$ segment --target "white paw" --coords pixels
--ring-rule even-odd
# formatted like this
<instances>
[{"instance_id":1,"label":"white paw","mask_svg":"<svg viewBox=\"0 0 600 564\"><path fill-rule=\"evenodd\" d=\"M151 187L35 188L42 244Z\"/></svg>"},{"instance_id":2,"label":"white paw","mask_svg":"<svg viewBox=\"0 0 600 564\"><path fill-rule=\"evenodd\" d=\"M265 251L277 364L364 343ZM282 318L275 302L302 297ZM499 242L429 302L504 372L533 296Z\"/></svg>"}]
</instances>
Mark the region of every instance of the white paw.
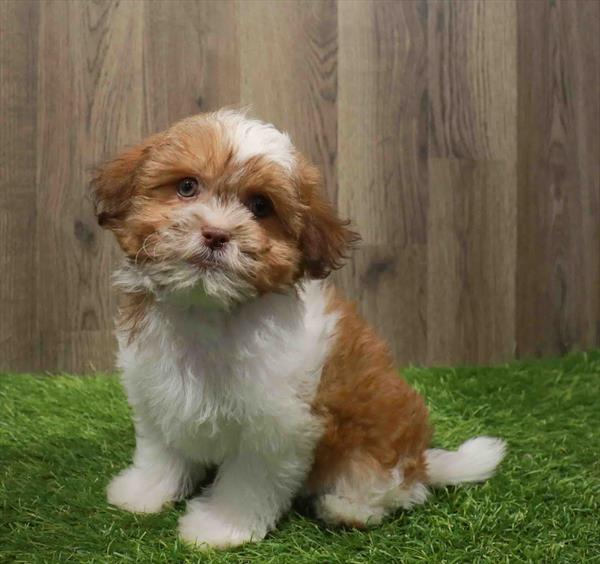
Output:
<instances>
[{"instance_id":1,"label":"white paw","mask_svg":"<svg viewBox=\"0 0 600 564\"><path fill-rule=\"evenodd\" d=\"M196 545L202 549L214 548L223 549L235 547L246 543L260 541L268 532L260 527L242 526L231 522L219 514L218 507L214 506L207 502L196 500L189 502L187 512L179 519L179 529L180 537L186 542Z\"/></svg>"},{"instance_id":2,"label":"white paw","mask_svg":"<svg viewBox=\"0 0 600 564\"><path fill-rule=\"evenodd\" d=\"M178 485L164 479L154 473L131 466L113 478L107 488L107 498L109 503L125 510L140 513L154 513L160 511L165 504L178 498Z\"/></svg>"}]
</instances>

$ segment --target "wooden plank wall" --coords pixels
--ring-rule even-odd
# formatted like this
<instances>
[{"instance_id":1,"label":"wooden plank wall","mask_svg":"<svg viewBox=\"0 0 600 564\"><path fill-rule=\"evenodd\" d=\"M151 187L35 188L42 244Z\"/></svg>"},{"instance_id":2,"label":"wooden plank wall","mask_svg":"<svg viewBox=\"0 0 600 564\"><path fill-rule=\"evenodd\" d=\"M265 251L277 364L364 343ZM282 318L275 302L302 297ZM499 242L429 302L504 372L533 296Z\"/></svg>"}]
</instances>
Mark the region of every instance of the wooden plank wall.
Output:
<instances>
[{"instance_id":1,"label":"wooden plank wall","mask_svg":"<svg viewBox=\"0 0 600 564\"><path fill-rule=\"evenodd\" d=\"M116 301L109 289L110 272L118 256L111 238L96 226L85 191L91 165L181 117L226 105L252 104L255 114L289 131L301 149L321 166L330 198L353 219L365 241L336 281L359 302L363 312L392 342L399 363L488 363L526 356L548 355L600 345L600 3L596 0L433 0L213 1L179 0L66 1L2 0L0 8L0 369L87 372L112 368L114 345L110 324Z\"/></svg>"}]
</instances>

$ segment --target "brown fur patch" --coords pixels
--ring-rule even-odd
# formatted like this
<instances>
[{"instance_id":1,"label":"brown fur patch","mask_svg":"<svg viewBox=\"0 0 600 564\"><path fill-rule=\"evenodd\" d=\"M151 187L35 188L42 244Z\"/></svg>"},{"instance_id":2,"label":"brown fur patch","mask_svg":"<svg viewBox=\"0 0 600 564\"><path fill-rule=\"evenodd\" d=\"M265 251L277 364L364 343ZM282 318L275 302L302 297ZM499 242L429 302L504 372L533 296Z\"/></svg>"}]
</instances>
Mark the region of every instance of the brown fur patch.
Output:
<instances>
[{"instance_id":1,"label":"brown fur patch","mask_svg":"<svg viewBox=\"0 0 600 564\"><path fill-rule=\"evenodd\" d=\"M91 182L91 190L98 223L104 227L113 228L122 221L129 211L135 191L135 177L141 164L147 156L150 149L163 138L163 133L158 133L146 139L138 145L125 151L118 157L105 163L97 168Z\"/></svg>"},{"instance_id":2,"label":"brown fur patch","mask_svg":"<svg viewBox=\"0 0 600 564\"><path fill-rule=\"evenodd\" d=\"M312 408L325 421L325 432L316 449L314 463L307 484L312 493L322 492L333 485L338 477L349 471L349 465L355 464L357 457L373 461L380 467L380 471L388 470L399 464L404 473L404 479L407 486L416 481L426 481L425 451L429 444L431 432L428 422L428 413L421 396L399 377L387 346L358 314L354 305L344 300L332 291L329 308L340 315L337 327L337 340L324 367L319 387Z\"/></svg>"},{"instance_id":3,"label":"brown fur patch","mask_svg":"<svg viewBox=\"0 0 600 564\"><path fill-rule=\"evenodd\" d=\"M305 214L303 230L300 239L300 245L303 255L303 271L312 278L326 278L332 270L340 268L349 250L361 239L358 234L348 228L349 221L341 220L331 205L324 197L322 193L321 178L319 171L299 154L298 176L302 199L307 209Z\"/></svg>"},{"instance_id":4,"label":"brown fur patch","mask_svg":"<svg viewBox=\"0 0 600 564\"><path fill-rule=\"evenodd\" d=\"M274 208L274 214L268 217L255 220L261 233L259 247L257 251L259 262L251 281L259 293L283 291L293 285L302 274L300 268L301 254L298 248L298 239L302 224L302 219L305 208L298 197L297 190L290 176L282 167L263 156L256 156L244 164L242 174L231 174L235 181L228 180L220 189L221 194L234 193L242 203L252 196L261 195L269 198Z\"/></svg>"}]
</instances>

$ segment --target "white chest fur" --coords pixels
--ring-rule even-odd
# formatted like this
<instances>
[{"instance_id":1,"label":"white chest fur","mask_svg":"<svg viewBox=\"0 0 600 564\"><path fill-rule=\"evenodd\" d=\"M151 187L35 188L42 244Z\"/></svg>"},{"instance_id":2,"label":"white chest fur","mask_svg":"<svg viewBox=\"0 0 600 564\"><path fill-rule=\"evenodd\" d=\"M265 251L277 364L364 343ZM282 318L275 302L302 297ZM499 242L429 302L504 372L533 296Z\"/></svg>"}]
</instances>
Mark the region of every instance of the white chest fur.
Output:
<instances>
[{"instance_id":1,"label":"white chest fur","mask_svg":"<svg viewBox=\"0 0 600 564\"><path fill-rule=\"evenodd\" d=\"M133 344L128 345L124 335L120 339L119 361L128 398L134 410L138 427L161 436L162 440L191 459L216 464L241 447L263 449L285 440L297 429L318 425L310 411L310 405L315 393L337 320L335 314L326 313L326 287L320 282L311 282L297 295L265 295L228 312L210 303L190 303L190 298L158 302L149 313L146 326Z\"/></svg>"}]
</instances>

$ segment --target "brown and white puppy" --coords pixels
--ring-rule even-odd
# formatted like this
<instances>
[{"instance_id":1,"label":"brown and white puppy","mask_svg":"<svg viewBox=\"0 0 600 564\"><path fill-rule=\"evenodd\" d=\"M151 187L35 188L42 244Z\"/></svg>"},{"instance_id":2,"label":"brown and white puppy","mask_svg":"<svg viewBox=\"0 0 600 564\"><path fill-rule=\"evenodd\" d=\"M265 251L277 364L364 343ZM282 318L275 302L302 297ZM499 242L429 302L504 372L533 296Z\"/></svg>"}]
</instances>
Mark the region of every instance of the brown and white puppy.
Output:
<instances>
[{"instance_id":1,"label":"brown and white puppy","mask_svg":"<svg viewBox=\"0 0 600 564\"><path fill-rule=\"evenodd\" d=\"M358 315L354 307L322 280L341 263L357 236L322 197L319 172L295 150L286 134L232 110L189 117L100 167L92 185L99 223L114 233L127 259L115 279L125 298L118 321L119 361L128 398L134 412L137 443L132 465L114 478L108 488L108 502L133 512L152 512L191 493L209 465L220 466L214 484L190 502L179 529L184 540L211 547L229 547L264 538L299 493L313 495L318 516L329 524L361 527L376 524L393 511L426 501L428 486L488 479L504 455L504 442L483 436L467 442L456 452L428 449L431 434L424 402L398 375L387 346Z\"/></svg>"}]
</instances>

